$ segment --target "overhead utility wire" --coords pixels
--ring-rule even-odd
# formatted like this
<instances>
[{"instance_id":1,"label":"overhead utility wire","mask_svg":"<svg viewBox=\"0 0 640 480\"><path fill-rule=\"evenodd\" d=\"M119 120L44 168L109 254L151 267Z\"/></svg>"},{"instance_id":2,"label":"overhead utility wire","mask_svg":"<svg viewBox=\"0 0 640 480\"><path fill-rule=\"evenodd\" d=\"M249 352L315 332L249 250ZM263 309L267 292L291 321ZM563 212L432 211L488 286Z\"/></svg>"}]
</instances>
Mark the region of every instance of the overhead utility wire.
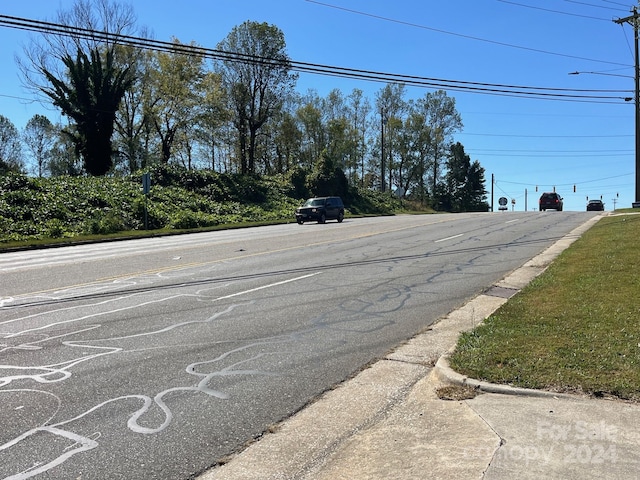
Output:
<instances>
[{"instance_id":1,"label":"overhead utility wire","mask_svg":"<svg viewBox=\"0 0 640 480\"><path fill-rule=\"evenodd\" d=\"M630 90L587 90L505 85L441 79L389 73L293 61L225 51L197 46L179 44L120 34L111 33L60 24L3 15L0 15L0 26L8 27L41 33L75 37L111 43L117 42L137 48L202 57L233 62L270 65L285 65L298 72L333 76L372 81L398 83L419 87L440 88L477 93L546 99L574 101L607 101L607 103L620 103L625 97L603 95L608 93L630 94Z\"/></svg>"},{"instance_id":2,"label":"overhead utility wire","mask_svg":"<svg viewBox=\"0 0 640 480\"><path fill-rule=\"evenodd\" d=\"M590 16L561 11L548 9L530 5L524 4L517 2L505 0L497 0L500 2L517 6L522 7L539 10L552 13L583 18L593 19L591 20L605 21L609 22L611 19L605 19L597 17Z\"/></svg>"},{"instance_id":3,"label":"overhead utility wire","mask_svg":"<svg viewBox=\"0 0 640 480\"><path fill-rule=\"evenodd\" d=\"M628 7L628 4L625 4L608 0L600 0L604 2L604 3L608 3L616 5L623 7Z\"/></svg>"},{"instance_id":4,"label":"overhead utility wire","mask_svg":"<svg viewBox=\"0 0 640 480\"><path fill-rule=\"evenodd\" d=\"M627 66L626 64L604 60L600 60L578 56L554 52L497 41L487 39L464 34L457 33L400 20L394 19L365 12L346 8L314 0L304 0L307 2L316 4L322 6L339 10L358 15L417 28L476 41L512 48L539 53L573 59L623 66Z\"/></svg>"},{"instance_id":5,"label":"overhead utility wire","mask_svg":"<svg viewBox=\"0 0 640 480\"><path fill-rule=\"evenodd\" d=\"M282 60L232 52L227 52L190 45L185 45L93 30L83 28L0 15L0 25L4 23L13 27L42 33L57 34L68 36L78 36L94 40L112 41L119 40L121 43L136 47L169 52L201 56L215 59L247 63L258 63L280 65L288 63L293 70L309 73L325 74L355 78L406 83L422 86L446 87L503 93L518 93L524 95L528 92L517 92L512 89L531 90L533 95L555 95L545 92L620 93L628 93L628 90L587 90L550 88L493 84L439 79L388 73L339 67L332 67L318 64L290 61L286 62ZM560 97L606 99L618 99L620 97L584 95L563 95L555 94ZM509 90L494 90L499 87Z\"/></svg>"},{"instance_id":6,"label":"overhead utility wire","mask_svg":"<svg viewBox=\"0 0 640 480\"><path fill-rule=\"evenodd\" d=\"M588 6L589 7L604 9L610 10L614 10L618 11L623 9L620 8L615 8L602 5L597 5L592 3L579 1L575 0L564 0L565 2ZM613 2L608 2L611 3L615 3ZM617 5L621 5L623 4L619 4ZM625 6L626 8L626 5L622 5Z\"/></svg>"}]
</instances>

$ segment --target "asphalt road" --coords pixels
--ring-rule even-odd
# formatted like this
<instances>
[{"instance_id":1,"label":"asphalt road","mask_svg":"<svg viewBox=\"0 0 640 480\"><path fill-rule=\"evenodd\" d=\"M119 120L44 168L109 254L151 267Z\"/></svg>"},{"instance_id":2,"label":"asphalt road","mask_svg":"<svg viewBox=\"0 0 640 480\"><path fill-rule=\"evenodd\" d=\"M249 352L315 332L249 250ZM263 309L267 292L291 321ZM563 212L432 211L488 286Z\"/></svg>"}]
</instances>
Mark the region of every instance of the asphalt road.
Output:
<instances>
[{"instance_id":1,"label":"asphalt road","mask_svg":"<svg viewBox=\"0 0 640 480\"><path fill-rule=\"evenodd\" d=\"M594 214L583 212L506 212L495 213L347 219L342 223L286 225L9 253L0 256L0 478L95 479L143 478L188 479L243 448L249 442L314 399L501 279Z\"/></svg>"}]
</instances>

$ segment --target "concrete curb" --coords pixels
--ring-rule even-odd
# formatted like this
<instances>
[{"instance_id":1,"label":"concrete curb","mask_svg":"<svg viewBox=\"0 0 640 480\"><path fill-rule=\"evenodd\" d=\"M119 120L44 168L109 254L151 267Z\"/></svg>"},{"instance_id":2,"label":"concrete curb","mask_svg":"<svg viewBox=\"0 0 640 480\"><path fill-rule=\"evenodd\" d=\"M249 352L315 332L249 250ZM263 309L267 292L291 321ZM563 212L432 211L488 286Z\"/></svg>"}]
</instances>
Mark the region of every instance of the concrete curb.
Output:
<instances>
[{"instance_id":1,"label":"concrete curb","mask_svg":"<svg viewBox=\"0 0 640 480\"><path fill-rule=\"evenodd\" d=\"M444 354L436 363L434 370L435 375L441 382L454 385L466 386L471 387L485 393L492 393L508 395L514 395L541 398L552 398L575 399L579 398L579 395L575 395L542 390L538 390L515 387L509 385L497 384L476 380L465 376L454 371L449 365L448 358L450 354Z\"/></svg>"}]
</instances>

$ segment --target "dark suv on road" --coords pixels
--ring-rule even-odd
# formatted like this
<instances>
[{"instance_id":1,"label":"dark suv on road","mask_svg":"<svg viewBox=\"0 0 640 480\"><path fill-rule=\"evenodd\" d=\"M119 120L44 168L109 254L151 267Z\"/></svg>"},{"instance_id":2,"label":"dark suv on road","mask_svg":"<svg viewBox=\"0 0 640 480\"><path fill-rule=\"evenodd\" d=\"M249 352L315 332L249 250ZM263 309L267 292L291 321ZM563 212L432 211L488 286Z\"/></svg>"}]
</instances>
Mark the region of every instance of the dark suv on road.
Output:
<instances>
[{"instance_id":1,"label":"dark suv on road","mask_svg":"<svg viewBox=\"0 0 640 480\"><path fill-rule=\"evenodd\" d=\"M295 214L297 223L301 225L306 221L316 221L319 223L324 223L328 220L333 219L337 220L340 224L344 218L344 206L340 197L317 197L308 199L302 206L296 209Z\"/></svg>"},{"instance_id":2,"label":"dark suv on road","mask_svg":"<svg viewBox=\"0 0 640 480\"><path fill-rule=\"evenodd\" d=\"M559 211L563 211L563 201L562 197L558 194L554 192L548 192L542 194L539 200L539 210L544 211L548 209L553 209Z\"/></svg>"},{"instance_id":3,"label":"dark suv on road","mask_svg":"<svg viewBox=\"0 0 640 480\"><path fill-rule=\"evenodd\" d=\"M589 200L586 209L588 211L604 211L604 203L600 200Z\"/></svg>"}]
</instances>

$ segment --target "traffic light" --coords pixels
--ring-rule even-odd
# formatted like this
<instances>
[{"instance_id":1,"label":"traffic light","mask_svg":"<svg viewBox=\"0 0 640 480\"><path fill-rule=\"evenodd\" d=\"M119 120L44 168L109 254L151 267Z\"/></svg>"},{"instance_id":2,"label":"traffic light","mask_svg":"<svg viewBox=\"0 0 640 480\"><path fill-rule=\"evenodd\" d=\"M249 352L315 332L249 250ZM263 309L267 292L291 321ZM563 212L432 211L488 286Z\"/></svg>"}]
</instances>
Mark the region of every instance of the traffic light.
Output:
<instances>
[{"instance_id":1,"label":"traffic light","mask_svg":"<svg viewBox=\"0 0 640 480\"><path fill-rule=\"evenodd\" d=\"M573 191L575 194L576 190L576 186L574 183L573 187Z\"/></svg>"}]
</instances>

